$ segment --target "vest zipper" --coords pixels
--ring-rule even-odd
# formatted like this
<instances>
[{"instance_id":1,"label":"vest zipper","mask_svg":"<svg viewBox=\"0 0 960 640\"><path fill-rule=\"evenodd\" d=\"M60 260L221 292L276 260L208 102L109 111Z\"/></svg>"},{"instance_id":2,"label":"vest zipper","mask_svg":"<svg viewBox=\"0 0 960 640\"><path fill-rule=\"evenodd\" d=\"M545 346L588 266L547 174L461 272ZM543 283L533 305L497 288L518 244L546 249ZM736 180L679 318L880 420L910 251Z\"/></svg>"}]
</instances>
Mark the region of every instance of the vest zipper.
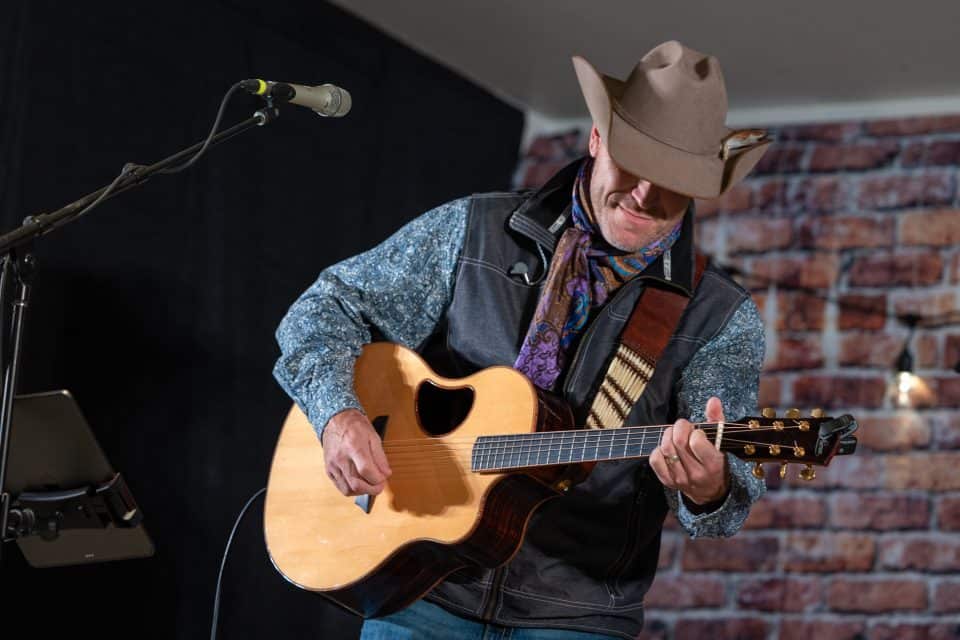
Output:
<instances>
[{"instance_id":1,"label":"vest zipper","mask_svg":"<svg viewBox=\"0 0 960 640\"><path fill-rule=\"evenodd\" d=\"M619 557L610 568L607 573L607 587L611 597L611 606L616 597L622 597L617 586L617 579L633 556L637 545L636 540L639 527L639 519L638 510L646 495L646 471L642 469L636 476L638 488L630 509L627 530L627 540Z\"/></svg>"},{"instance_id":2,"label":"vest zipper","mask_svg":"<svg viewBox=\"0 0 960 640\"><path fill-rule=\"evenodd\" d=\"M482 608L482 618L483 620L492 622L495 608L498 600L498 596L506 575L506 565L495 569L493 577L491 581L491 587Z\"/></svg>"}]
</instances>

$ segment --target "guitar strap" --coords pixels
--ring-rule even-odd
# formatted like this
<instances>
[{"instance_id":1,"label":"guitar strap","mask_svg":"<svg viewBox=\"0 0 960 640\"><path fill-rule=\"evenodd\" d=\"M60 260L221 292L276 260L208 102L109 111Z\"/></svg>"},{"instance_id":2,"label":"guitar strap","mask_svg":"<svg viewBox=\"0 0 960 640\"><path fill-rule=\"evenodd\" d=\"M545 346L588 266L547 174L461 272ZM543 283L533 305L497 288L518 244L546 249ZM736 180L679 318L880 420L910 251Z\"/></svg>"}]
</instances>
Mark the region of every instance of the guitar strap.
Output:
<instances>
[{"instance_id":1,"label":"guitar strap","mask_svg":"<svg viewBox=\"0 0 960 640\"><path fill-rule=\"evenodd\" d=\"M677 327L680 319L689 301L688 297L675 291L654 287L646 287L627 322L619 344L595 397L586 422L588 428L610 428L623 426L632 408L641 396L653 374L658 360ZM707 263L707 256L697 252L693 288L698 287Z\"/></svg>"}]
</instances>

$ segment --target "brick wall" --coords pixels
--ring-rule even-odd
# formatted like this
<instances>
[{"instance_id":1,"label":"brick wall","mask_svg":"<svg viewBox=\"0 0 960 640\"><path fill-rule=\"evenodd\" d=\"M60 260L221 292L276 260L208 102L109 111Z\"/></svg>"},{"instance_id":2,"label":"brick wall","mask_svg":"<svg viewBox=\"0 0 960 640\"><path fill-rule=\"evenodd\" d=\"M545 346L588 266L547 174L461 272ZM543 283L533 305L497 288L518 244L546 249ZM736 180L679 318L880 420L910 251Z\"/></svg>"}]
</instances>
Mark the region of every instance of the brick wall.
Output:
<instances>
[{"instance_id":1,"label":"brick wall","mask_svg":"<svg viewBox=\"0 0 960 640\"><path fill-rule=\"evenodd\" d=\"M960 376L951 370L960 358L960 324L943 323L960 308L960 171L960 116L777 127L777 141L749 179L720 199L698 202L698 244L715 258L740 270L763 312L767 330L767 355L761 386L761 406L808 411L815 406L854 414L860 424L860 447L855 456L837 459L812 482L798 481L795 466L781 482L773 464L767 467L769 493L754 509L743 531L730 540L689 540L668 520L658 576L648 597L648 638L730 638L865 639L960 638ZM585 149L585 131L534 140L517 169L518 185L535 186ZM906 312L936 317L941 326L917 328L910 345L926 389L913 394L914 409L897 409L889 392L891 369L909 331L895 316Z\"/></svg>"}]
</instances>

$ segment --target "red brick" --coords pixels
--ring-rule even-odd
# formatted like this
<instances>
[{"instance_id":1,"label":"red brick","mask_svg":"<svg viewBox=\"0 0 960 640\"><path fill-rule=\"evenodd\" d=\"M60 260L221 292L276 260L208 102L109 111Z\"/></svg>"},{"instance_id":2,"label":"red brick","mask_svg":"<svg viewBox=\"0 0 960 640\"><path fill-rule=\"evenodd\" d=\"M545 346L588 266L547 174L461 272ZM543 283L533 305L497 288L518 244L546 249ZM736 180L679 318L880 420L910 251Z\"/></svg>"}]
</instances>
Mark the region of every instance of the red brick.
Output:
<instances>
[{"instance_id":1,"label":"red brick","mask_svg":"<svg viewBox=\"0 0 960 640\"><path fill-rule=\"evenodd\" d=\"M955 291L949 290L947 291L921 292L913 292L897 293L893 295L893 302L895 315L915 314L923 316L934 316L949 313L957 309L957 299Z\"/></svg>"},{"instance_id":2,"label":"red brick","mask_svg":"<svg viewBox=\"0 0 960 640\"><path fill-rule=\"evenodd\" d=\"M658 563L658 569L662 570L673 566L674 560L677 554L677 550L681 543L676 535L667 533L662 536Z\"/></svg>"},{"instance_id":3,"label":"red brick","mask_svg":"<svg viewBox=\"0 0 960 640\"><path fill-rule=\"evenodd\" d=\"M916 366L921 369L926 368L939 368L941 363L940 355L941 351L938 336L930 334L923 334L918 336L914 340L914 353L916 360ZM948 360L944 362L956 362Z\"/></svg>"},{"instance_id":4,"label":"red brick","mask_svg":"<svg viewBox=\"0 0 960 640\"><path fill-rule=\"evenodd\" d=\"M937 508L936 517L939 529L943 531L960 531L960 496L947 496L940 499Z\"/></svg>"},{"instance_id":5,"label":"red brick","mask_svg":"<svg viewBox=\"0 0 960 640\"><path fill-rule=\"evenodd\" d=\"M801 145L792 145L783 144L771 146L754 168L753 175L795 173L802 170L802 162L805 148Z\"/></svg>"},{"instance_id":6,"label":"red brick","mask_svg":"<svg viewBox=\"0 0 960 640\"><path fill-rule=\"evenodd\" d=\"M732 255L741 252L760 252L788 247L792 241L792 221L788 219L753 218L749 219L741 219L728 223L727 236L727 249Z\"/></svg>"},{"instance_id":7,"label":"red brick","mask_svg":"<svg viewBox=\"0 0 960 640\"><path fill-rule=\"evenodd\" d=\"M905 212L898 216L899 220L901 243L905 245L948 246L954 245L960 242L960 209L939 209L937 210L925 210Z\"/></svg>"},{"instance_id":8,"label":"red brick","mask_svg":"<svg viewBox=\"0 0 960 640\"><path fill-rule=\"evenodd\" d=\"M862 178L859 186L858 209L892 209L905 207L946 205L952 203L955 193L955 185L952 173L936 170L930 170L925 173L916 175L900 175Z\"/></svg>"},{"instance_id":9,"label":"red brick","mask_svg":"<svg viewBox=\"0 0 960 640\"><path fill-rule=\"evenodd\" d=\"M741 609L783 612L797 612L808 611L820 604L821 596L821 586L818 579L798 578L771 578L767 579L750 579L742 581L738 591L737 604Z\"/></svg>"},{"instance_id":10,"label":"red brick","mask_svg":"<svg viewBox=\"0 0 960 640\"><path fill-rule=\"evenodd\" d=\"M840 345L839 364L843 366L877 367L885 369L891 368L896 357L904 343L904 337L891 335L883 333L850 333L842 336Z\"/></svg>"},{"instance_id":11,"label":"red brick","mask_svg":"<svg viewBox=\"0 0 960 640\"><path fill-rule=\"evenodd\" d=\"M757 189L754 195L754 204L755 208L758 212L770 214L780 213L786 210L787 194L787 183L782 179L764 181Z\"/></svg>"},{"instance_id":12,"label":"red brick","mask_svg":"<svg viewBox=\"0 0 960 640\"><path fill-rule=\"evenodd\" d=\"M952 115L880 120L866 123L866 131L869 136L900 136L917 135L941 132L960 131L960 116Z\"/></svg>"},{"instance_id":13,"label":"red brick","mask_svg":"<svg viewBox=\"0 0 960 640\"><path fill-rule=\"evenodd\" d=\"M875 254L858 258L853 263L849 272L849 285L871 287L875 286L888 287L902 285L924 286L939 283L943 278L943 261L939 254L933 252L908 255Z\"/></svg>"},{"instance_id":14,"label":"red brick","mask_svg":"<svg viewBox=\"0 0 960 640\"><path fill-rule=\"evenodd\" d=\"M756 537L739 536L729 539L698 539L685 541L682 559L682 566L685 571L711 570L730 571L771 571L775 568L779 545L778 540L774 537Z\"/></svg>"},{"instance_id":15,"label":"red brick","mask_svg":"<svg viewBox=\"0 0 960 640\"><path fill-rule=\"evenodd\" d=\"M709 255L714 256L723 253L726 243L727 223L717 218L712 219L707 219L698 223L698 228L695 243L696 247L701 251Z\"/></svg>"},{"instance_id":16,"label":"red brick","mask_svg":"<svg viewBox=\"0 0 960 640\"><path fill-rule=\"evenodd\" d=\"M761 619L736 618L716 619L692 619L682 618L677 621L675 628L675 640L727 639L746 640L765 640L768 636L768 623Z\"/></svg>"},{"instance_id":17,"label":"red brick","mask_svg":"<svg viewBox=\"0 0 960 640\"><path fill-rule=\"evenodd\" d=\"M816 146L810 161L810 172L831 172L845 170L863 170L880 168L889 165L898 154L900 146L898 141L880 141L849 144L829 145L820 145Z\"/></svg>"},{"instance_id":18,"label":"red brick","mask_svg":"<svg viewBox=\"0 0 960 640\"><path fill-rule=\"evenodd\" d=\"M788 572L835 572L839 571L852 572L872 570L875 556L875 544L872 536L843 533L797 533L788 535L784 556L784 570Z\"/></svg>"},{"instance_id":19,"label":"red brick","mask_svg":"<svg viewBox=\"0 0 960 640\"><path fill-rule=\"evenodd\" d=\"M867 640L956 640L960 635L960 631L956 623L880 623L870 629Z\"/></svg>"},{"instance_id":20,"label":"red brick","mask_svg":"<svg viewBox=\"0 0 960 640\"><path fill-rule=\"evenodd\" d=\"M839 309L838 328L842 330L855 329L883 329L886 323L886 312L887 300L886 295L859 295L849 294L840 296L838 302Z\"/></svg>"},{"instance_id":21,"label":"red brick","mask_svg":"<svg viewBox=\"0 0 960 640\"><path fill-rule=\"evenodd\" d=\"M857 489L874 489L884 486L885 478L886 460L887 456L872 455L866 452L857 451L854 455L835 457L826 468L820 467L815 467L816 477L813 481L804 481L798 477L798 473L792 470L787 474L786 482L788 486L819 490L836 488Z\"/></svg>"},{"instance_id":22,"label":"red brick","mask_svg":"<svg viewBox=\"0 0 960 640\"><path fill-rule=\"evenodd\" d=\"M798 338L782 338L777 341L775 358L765 363L763 369L770 372L788 370L800 370L820 368L824 364L824 359L821 336L817 335ZM767 353L772 355L775 351L771 350Z\"/></svg>"},{"instance_id":23,"label":"red brick","mask_svg":"<svg viewBox=\"0 0 960 640\"><path fill-rule=\"evenodd\" d=\"M677 609L718 607L725 605L725 584L723 580L718 578L693 575L668 575L656 577L649 592L644 596L644 606L661 609Z\"/></svg>"},{"instance_id":24,"label":"red brick","mask_svg":"<svg viewBox=\"0 0 960 640\"><path fill-rule=\"evenodd\" d=\"M864 621L812 621L784 618L781 623L779 640L862 640L866 625Z\"/></svg>"},{"instance_id":25,"label":"red brick","mask_svg":"<svg viewBox=\"0 0 960 640\"><path fill-rule=\"evenodd\" d=\"M777 318L776 327L778 331L819 331L824 328L825 318L825 306L827 301L822 297L799 292L785 292L779 294L777 298Z\"/></svg>"},{"instance_id":26,"label":"red brick","mask_svg":"<svg viewBox=\"0 0 960 640\"><path fill-rule=\"evenodd\" d=\"M960 283L960 253L954 256L952 269L951 270L952 275L951 278L951 282L955 284Z\"/></svg>"},{"instance_id":27,"label":"red brick","mask_svg":"<svg viewBox=\"0 0 960 640\"><path fill-rule=\"evenodd\" d=\"M929 414L927 420L932 431L932 437L938 448L942 450L955 449L960 449L960 412L952 411L941 414L937 414L933 413Z\"/></svg>"},{"instance_id":28,"label":"red brick","mask_svg":"<svg viewBox=\"0 0 960 640\"><path fill-rule=\"evenodd\" d=\"M820 216L803 219L798 231L798 239L801 247L824 250L835 250L853 248L888 247L894 244L894 221L892 217L856 217Z\"/></svg>"},{"instance_id":29,"label":"red brick","mask_svg":"<svg viewBox=\"0 0 960 640\"><path fill-rule=\"evenodd\" d=\"M827 595L827 604L832 610L843 612L882 613L894 611L921 611L927 608L927 591L925 582L902 579L837 579L830 585Z\"/></svg>"},{"instance_id":30,"label":"red brick","mask_svg":"<svg viewBox=\"0 0 960 640\"><path fill-rule=\"evenodd\" d=\"M955 536L944 536L900 537L894 539L888 539L881 542L879 552L880 566L887 569L906 570L917 570L937 572L954 572L960 569L960 540Z\"/></svg>"},{"instance_id":31,"label":"red brick","mask_svg":"<svg viewBox=\"0 0 960 640\"><path fill-rule=\"evenodd\" d=\"M960 581L954 580L940 582L936 585L933 597L932 610L937 613L960 612Z\"/></svg>"},{"instance_id":32,"label":"red brick","mask_svg":"<svg viewBox=\"0 0 960 640\"><path fill-rule=\"evenodd\" d=\"M744 529L786 529L819 528L825 523L826 511L823 499L818 496L801 496L780 492L769 492L763 498L752 505L749 516L744 524Z\"/></svg>"},{"instance_id":33,"label":"red brick","mask_svg":"<svg viewBox=\"0 0 960 640\"><path fill-rule=\"evenodd\" d=\"M830 501L831 524L836 528L886 530L909 529L926 529L929 525L930 516L929 499L925 496L893 494L855 493L832 494Z\"/></svg>"},{"instance_id":34,"label":"red brick","mask_svg":"<svg viewBox=\"0 0 960 640\"><path fill-rule=\"evenodd\" d=\"M814 213L826 213L848 209L850 205L852 186L850 180L841 176L818 176L795 179L787 190L786 199L786 212L796 215Z\"/></svg>"},{"instance_id":35,"label":"red brick","mask_svg":"<svg viewBox=\"0 0 960 640\"><path fill-rule=\"evenodd\" d=\"M840 266L839 256L835 253L816 252L804 257L759 257L753 260L748 271L751 286L764 287L774 283L780 286L826 289L831 287L837 280Z\"/></svg>"},{"instance_id":36,"label":"red brick","mask_svg":"<svg viewBox=\"0 0 960 640\"><path fill-rule=\"evenodd\" d=\"M839 142L854 139L860 133L862 126L860 122L843 122L839 123L796 125L784 127L779 131L778 138L782 140Z\"/></svg>"},{"instance_id":37,"label":"red brick","mask_svg":"<svg viewBox=\"0 0 960 640\"><path fill-rule=\"evenodd\" d=\"M960 334L946 335L943 359L943 363L946 368L953 368L960 360Z\"/></svg>"},{"instance_id":38,"label":"red brick","mask_svg":"<svg viewBox=\"0 0 960 640\"><path fill-rule=\"evenodd\" d=\"M960 452L933 452L886 456L885 463L886 488L904 490L912 489L938 491L960 490L960 474L957 470L960 466Z\"/></svg>"},{"instance_id":39,"label":"red brick","mask_svg":"<svg viewBox=\"0 0 960 640\"><path fill-rule=\"evenodd\" d=\"M933 379L921 378L932 386L935 399L934 406L955 408L960 407L960 377L954 376L943 378L931 378Z\"/></svg>"},{"instance_id":40,"label":"red brick","mask_svg":"<svg viewBox=\"0 0 960 640\"><path fill-rule=\"evenodd\" d=\"M960 164L960 141L952 140L937 140L929 142L914 142L907 146L901 158L901 166L906 167L946 166Z\"/></svg>"},{"instance_id":41,"label":"red brick","mask_svg":"<svg viewBox=\"0 0 960 640\"><path fill-rule=\"evenodd\" d=\"M862 416L857 420L860 427L856 434L860 451L864 448L879 451L904 451L916 448L924 448L930 445L931 437L931 429L927 420L915 412L906 411L895 415L879 416Z\"/></svg>"},{"instance_id":42,"label":"red brick","mask_svg":"<svg viewBox=\"0 0 960 640\"><path fill-rule=\"evenodd\" d=\"M758 398L758 406L779 406L781 394L781 380L778 376L762 375L760 379Z\"/></svg>"},{"instance_id":43,"label":"red brick","mask_svg":"<svg viewBox=\"0 0 960 640\"><path fill-rule=\"evenodd\" d=\"M840 407L845 410L853 407L876 408L881 406L886 392L887 384L883 377L850 377L807 375L797 376L794 382L793 397L796 404L817 406L824 408Z\"/></svg>"},{"instance_id":44,"label":"red brick","mask_svg":"<svg viewBox=\"0 0 960 640\"><path fill-rule=\"evenodd\" d=\"M714 198L705 200L701 199L696 199L694 205L697 218L700 219L708 218L716 216L719 212L719 208L718 199Z\"/></svg>"}]
</instances>

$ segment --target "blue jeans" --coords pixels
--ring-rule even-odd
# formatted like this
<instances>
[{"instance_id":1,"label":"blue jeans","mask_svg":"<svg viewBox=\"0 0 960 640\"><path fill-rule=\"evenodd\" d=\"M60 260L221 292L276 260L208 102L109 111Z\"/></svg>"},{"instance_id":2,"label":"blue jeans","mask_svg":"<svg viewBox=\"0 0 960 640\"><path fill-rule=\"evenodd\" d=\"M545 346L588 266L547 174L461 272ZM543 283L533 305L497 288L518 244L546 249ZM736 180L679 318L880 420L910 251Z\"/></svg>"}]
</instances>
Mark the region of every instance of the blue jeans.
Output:
<instances>
[{"instance_id":1,"label":"blue jeans","mask_svg":"<svg viewBox=\"0 0 960 640\"><path fill-rule=\"evenodd\" d=\"M508 627L471 621L457 616L430 602L419 600L407 608L385 617L365 620L359 640L615 640L614 636L558 629Z\"/></svg>"}]
</instances>

